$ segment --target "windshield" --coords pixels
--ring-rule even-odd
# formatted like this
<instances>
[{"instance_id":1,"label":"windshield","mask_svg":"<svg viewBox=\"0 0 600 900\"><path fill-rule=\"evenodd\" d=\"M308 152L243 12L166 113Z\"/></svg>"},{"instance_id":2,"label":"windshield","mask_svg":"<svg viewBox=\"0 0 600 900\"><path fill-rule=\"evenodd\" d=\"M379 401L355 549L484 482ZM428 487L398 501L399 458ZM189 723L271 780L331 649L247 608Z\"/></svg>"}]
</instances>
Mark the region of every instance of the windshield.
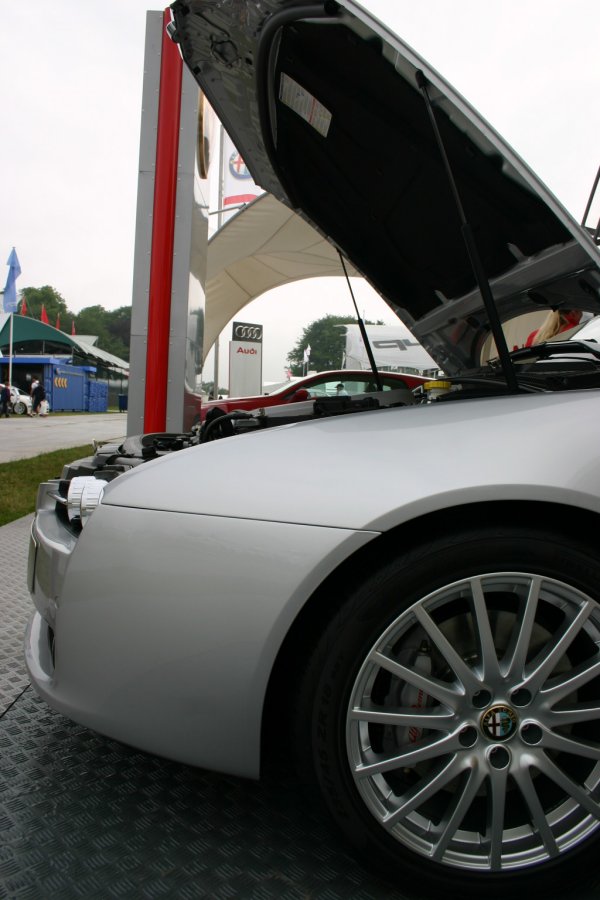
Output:
<instances>
[{"instance_id":1,"label":"windshield","mask_svg":"<svg viewBox=\"0 0 600 900\"><path fill-rule=\"evenodd\" d=\"M265 393L269 396L281 394L287 391L297 383L299 379L290 379L284 383L271 388Z\"/></svg>"}]
</instances>

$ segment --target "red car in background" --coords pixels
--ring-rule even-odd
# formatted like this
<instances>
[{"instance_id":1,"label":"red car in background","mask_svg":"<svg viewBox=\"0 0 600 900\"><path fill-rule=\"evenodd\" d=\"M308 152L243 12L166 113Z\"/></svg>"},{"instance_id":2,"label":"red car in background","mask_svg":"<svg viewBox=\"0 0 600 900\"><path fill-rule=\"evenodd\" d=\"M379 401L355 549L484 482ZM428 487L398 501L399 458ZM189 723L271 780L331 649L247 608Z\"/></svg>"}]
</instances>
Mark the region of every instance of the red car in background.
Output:
<instances>
[{"instance_id":1,"label":"red car in background","mask_svg":"<svg viewBox=\"0 0 600 900\"><path fill-rule=\"evenodd\" d=\"M237 398L229 397L202 403L201 416L203 422L210 410L217 408L225 413L240 410L251 410L324 397L349 396L379 391L375 375L367 370L333 370L314 374L288 382L268 394ZM421 376L384 372L380 372L381 389L385 391L405 387L412 390L430 379Z\"/></svg>"}]
</instances>

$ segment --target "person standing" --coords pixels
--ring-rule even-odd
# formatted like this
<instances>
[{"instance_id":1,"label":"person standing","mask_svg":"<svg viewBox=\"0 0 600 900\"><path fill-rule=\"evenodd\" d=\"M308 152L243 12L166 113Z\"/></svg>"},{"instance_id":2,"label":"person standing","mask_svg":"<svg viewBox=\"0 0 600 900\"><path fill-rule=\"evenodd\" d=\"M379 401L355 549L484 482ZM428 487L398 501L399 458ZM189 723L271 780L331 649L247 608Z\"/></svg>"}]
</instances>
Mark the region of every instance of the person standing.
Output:
<instances>
[{"instance_id":1,"label":"person standing","mask_svg":"<svg viewBox=\"0 0 600 900\"><path fill-rule=\"evenodd\" d=\"M0 391L0 416L5 416L3 417L9 418L9 407L11 400L11 393L9 385L3 385Z\"/></svg>"},{"instance_id":2,"label":"person standing","mask_svg":"<svg viewBox=\"0 0 600 900\"><path fill-rule=\"evenodd\" d=\"M547 315L542 325L528 336L525 345L527 347L538 345L543 343L561 333L572 329L580 323L583 313L579 310L551 310Z\"/></svg>"},{"instance_id":3,"label":"person standing","mask_svg":"<svg viewBox=\"0 0 600 900\"><path fill-rule=\"evenodd\" d=\"M32 386L32 415L36 416L40 414L40 409L42 401L46 399L46 393L43 384L39 381L35 381Z\"/></svg>"}]
</instances>

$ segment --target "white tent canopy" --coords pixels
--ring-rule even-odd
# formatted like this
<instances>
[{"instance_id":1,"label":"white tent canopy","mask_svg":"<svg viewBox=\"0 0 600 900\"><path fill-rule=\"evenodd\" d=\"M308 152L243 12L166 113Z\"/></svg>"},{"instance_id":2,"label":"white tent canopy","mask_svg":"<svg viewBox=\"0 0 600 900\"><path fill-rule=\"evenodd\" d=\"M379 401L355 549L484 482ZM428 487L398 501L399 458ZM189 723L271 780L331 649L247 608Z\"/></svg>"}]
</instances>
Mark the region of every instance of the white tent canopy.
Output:
<instances>
[{"instance_id":1,"label":"white tent canopy","mask_svg":"<svg viewBox=\"0 0 600 900\"><path fill-rule=\"evenodd\" d=\"M229 321L251 301L271 289L306 278L328 276L344 276L337 250L309 224L269 194L263 194L230 219L209 241L204 342L205 356ZM347 263L348 275L357 275L356 271Z\"/></svg>"}]
</instances>

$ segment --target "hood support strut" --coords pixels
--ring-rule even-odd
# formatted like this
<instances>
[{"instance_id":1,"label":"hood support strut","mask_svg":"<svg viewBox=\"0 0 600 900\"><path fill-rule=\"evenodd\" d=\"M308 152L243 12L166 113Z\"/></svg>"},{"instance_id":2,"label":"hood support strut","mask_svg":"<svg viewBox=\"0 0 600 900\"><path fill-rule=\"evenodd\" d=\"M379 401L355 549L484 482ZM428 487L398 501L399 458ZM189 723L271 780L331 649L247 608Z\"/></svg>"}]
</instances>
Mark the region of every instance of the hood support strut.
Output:
<instances>
[{"instance_id":1,"label":"hood support strut","mask_svg":"<svg viewBox=\"0 0 600 900\"><path fill-rule=\"evenodd\" d=\"M339 258L343 269L347 284L354 306L359 327L374 377L377 385L378 391L382 391L383 388L380 374L376 364L364 322L360 315L345 263L343 256L340 250L338 249Z\"/></svg>"},{"instance_id":2,"label":"hood support strut","mask_svg":"<svg viewBox=\"0 0 600 900\"><path fill-rule=\"evenodd\" d=\"M483 267L471 226L466 217L460 196L435 115L435 111L428 92L428 83L422 70L416 70L416 82L423 96L444 166L461 224L461 232L470 262L489 320L502 368L509 390L514 393L519 392L519 387L494 300L489 282Z\"/></svg>"}]
</instances>

